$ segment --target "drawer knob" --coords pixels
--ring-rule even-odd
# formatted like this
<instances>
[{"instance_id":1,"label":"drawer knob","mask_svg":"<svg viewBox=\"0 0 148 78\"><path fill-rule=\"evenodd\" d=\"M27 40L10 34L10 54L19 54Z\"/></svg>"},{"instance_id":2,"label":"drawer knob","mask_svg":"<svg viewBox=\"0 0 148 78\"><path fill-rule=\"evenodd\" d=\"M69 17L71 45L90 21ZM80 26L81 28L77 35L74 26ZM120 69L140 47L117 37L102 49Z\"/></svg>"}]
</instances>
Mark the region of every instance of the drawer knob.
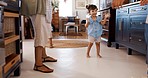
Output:
<instances>
[{"instance_id":1,"label":"drawer knob","mask_svg":"<svg viewBox=\"0 0 148 78\"><path fill-rule=\"evenodd\" d=\"M124 11L122 12L126 12L128 11Z\"/></svg>"},{"instance_id":2,"label":"drawer knob","mask_svg":"<svg viewBox=\"0 0 148 78\"><path fill-rule=\"evenodd\" d=\"M15 60L14 60L10 63L13 64L15 63Z\"/></svg>"},{"instance_id":3,"label":"drawer knob","mask_svg":"<svg viewBox=\"0 0 148 78\"><path fill-rule=\"evenodd\" d=\"M133 10L130 11L135 12L136 10L131 9Z\"/></svg>"},{"instance_id":4,"label":"drawer knob","mask_svg":"<svg viewBox=\"0 0 148 78\"><path fill-rule=\"evenodd\" d=\"M142 7L141 10L147 10L147 8L146 7Z\"/></svg>"},{"instance_id":5,"label":"drawer knob","mask_svg":"<svg viewBox=\"0 0 148 78\"><path fill-rule=\"evenodd\" d=\"M140 24L146 24L144 22L140 22Z\"/></svg>"},{"instance_id":6,"label":"drawer knob","mask_svg":"<svg viewBox=\"0 0 148 78\"><path fill-rule=\"evenodd\" d=\"M135 24L135 22L131 22L131 24Z\"/></svg>"},{"instance_id":7,"label":"drawer knob","mask_svg":"<svg viewBox=\"0 0 148 78\"><path fill-rule=\"evenodd\" d=\"M141 42L143 40L139 39L138 41Z\"/></svg>"}]
</instances>

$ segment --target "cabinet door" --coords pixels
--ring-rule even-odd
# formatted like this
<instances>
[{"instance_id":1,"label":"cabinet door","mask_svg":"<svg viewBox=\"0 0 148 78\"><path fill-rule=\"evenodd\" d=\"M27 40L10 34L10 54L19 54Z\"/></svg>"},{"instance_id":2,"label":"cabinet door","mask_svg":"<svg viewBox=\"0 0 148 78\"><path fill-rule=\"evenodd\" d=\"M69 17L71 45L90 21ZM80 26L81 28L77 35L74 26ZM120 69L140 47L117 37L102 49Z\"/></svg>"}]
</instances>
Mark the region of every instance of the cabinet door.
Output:
<instances>
[{"instance_id":1,"label":"cabinet door","mask_svg":"<svg viewBox=\"0 0 148 78\"><path fill-rule=\"evenodd\" d=\"M131 45L132 46L136 49L139 49L137 51L141 52L142 53L147 54L145 53L146 49L146 44L144 34L144 28L146 19L146 15L130 15L130 19L129 32L129 42Z\"/></svg>"},{"instance_id":2,"label":"cabinet door","mask_svg":"<svg viewBox=\"0 0 148 78\"><path fill-rule=\"evenodd\" d=\"M116 41L121 42L127 42L128 40L128 19L129 21L128 16L120 16L118 18L117 16L117 21L116 25L117 23L116 28Z\"/></svg>"}]
</instances>

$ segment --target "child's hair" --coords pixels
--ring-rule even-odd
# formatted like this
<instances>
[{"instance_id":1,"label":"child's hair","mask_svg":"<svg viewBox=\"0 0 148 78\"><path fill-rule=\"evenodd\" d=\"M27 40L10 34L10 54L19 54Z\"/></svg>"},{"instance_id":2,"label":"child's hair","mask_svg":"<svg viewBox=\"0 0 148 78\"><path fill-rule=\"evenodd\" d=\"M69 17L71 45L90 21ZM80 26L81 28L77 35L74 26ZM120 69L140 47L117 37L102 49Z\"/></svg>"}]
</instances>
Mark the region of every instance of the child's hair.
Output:
<instances>
[{"instance_id":1,"label":"child's hair","mask_svg":"<svg viewBox=\"0 0 148 78\"><path fill-rule=\"evenodd\" d=\"M91 11L89 10L93 10L97 9L98 10L97 6L92 4L88 4L90 5L86 5L86 10L87 8L89 13Z\"/></svg>"}]
</instances>

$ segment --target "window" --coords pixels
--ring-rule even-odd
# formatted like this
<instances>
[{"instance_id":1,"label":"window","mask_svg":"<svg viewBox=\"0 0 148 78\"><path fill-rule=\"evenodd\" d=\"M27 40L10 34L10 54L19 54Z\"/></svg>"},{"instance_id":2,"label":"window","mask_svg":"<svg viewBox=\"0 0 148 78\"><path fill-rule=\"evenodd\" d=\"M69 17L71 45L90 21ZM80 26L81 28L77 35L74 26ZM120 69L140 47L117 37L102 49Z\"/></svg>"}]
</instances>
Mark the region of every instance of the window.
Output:
<instances>
[{"instance_id":1,"label":"window","mask_svg":"<svg viewBox=\"0 0 148 78\"><path fill-rule=\"evenodd\" d=\"M72 16L72 0L67 0L65 3L64 0L59 0L59 16L64 17L68 16Z\"/></svg>"}]
</instances>

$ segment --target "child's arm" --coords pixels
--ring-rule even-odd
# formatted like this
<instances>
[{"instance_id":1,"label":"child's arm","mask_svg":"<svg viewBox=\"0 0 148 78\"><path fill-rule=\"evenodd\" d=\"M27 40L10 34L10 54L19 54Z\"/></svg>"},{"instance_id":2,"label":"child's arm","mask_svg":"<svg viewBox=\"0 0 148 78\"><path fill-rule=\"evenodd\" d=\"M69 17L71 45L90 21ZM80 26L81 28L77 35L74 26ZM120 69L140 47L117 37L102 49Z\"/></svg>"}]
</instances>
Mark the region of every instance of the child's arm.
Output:
<instances>
[{"instance_id":1,"label":"child's arm","mask_svg":"<svg viewBox=\"0 0 148 78\"><path fill-rule=\"evenodd\" d=\"M87 28L90 23L89 21L89 17L88 19L87 17L85 27Z\"/></svg>"}]
</instances>

